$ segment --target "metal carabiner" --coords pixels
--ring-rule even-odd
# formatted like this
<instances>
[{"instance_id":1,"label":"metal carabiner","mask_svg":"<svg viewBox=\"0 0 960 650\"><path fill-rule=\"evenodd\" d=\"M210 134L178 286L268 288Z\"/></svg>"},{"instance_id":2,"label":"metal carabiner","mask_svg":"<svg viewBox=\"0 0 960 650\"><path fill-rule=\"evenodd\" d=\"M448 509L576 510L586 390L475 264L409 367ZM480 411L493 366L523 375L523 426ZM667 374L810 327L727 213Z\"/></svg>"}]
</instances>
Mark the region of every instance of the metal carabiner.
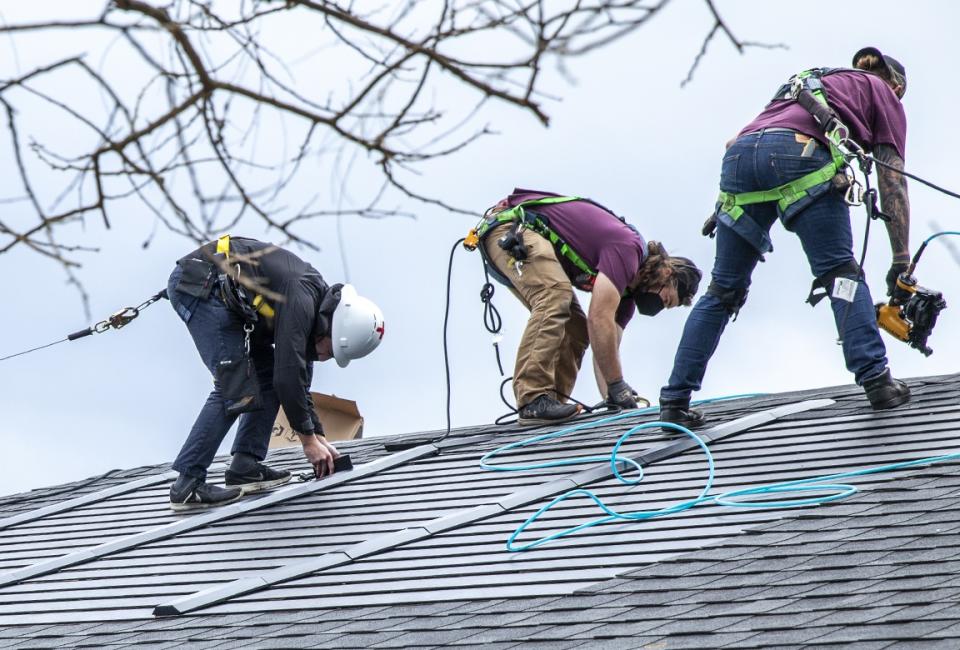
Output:
<instances>
[{"instance_id":1,"label":"metal carabiner","mask_svg":"<svg viewBox=\"0 0 960 650\"><path fill-rule=\"evenodd\" d=\"M250 354L250 342L251 334L254 330L254 323L244 323L243 328L245 334L244 345L247 356Z\"/></svg>"},{"instance_id":2,"label":"metal carabiner","mask_svg":"<svg viewBox=\"0 0 960 650\"><path fill-rule=\"evenodd\" d=\"M847 205L853 207L863 205L864 190L862 184L854 178L852 178L849 186L844 196L844 200Z\"/></svg>"},{"instance_id":3,"label":"metal carabiner","mask_svg":"<svg viewBox=\"0 0 960 650\"><path fill-rule=\"evenodd\" d=\"M123 327L134 319L139 315L139 309L131 307L126 307L126 308L119 310L108 318L109 325L115 329L119 329Z\"/></svg>"}]
</instances>

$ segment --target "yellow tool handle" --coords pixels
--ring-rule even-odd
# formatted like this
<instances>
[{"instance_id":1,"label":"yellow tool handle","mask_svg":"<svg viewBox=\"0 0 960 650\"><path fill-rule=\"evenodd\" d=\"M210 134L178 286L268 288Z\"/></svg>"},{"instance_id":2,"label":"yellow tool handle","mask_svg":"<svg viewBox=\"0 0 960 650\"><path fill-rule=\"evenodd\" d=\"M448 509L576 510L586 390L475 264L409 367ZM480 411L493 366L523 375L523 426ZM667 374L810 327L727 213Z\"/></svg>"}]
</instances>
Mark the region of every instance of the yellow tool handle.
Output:
<instances>
[{"instance_id":1,"label":"yellow tool handle","mask_svg":"<svg viewBox=\"0 0 960 650\"><path fill-rule=\"evenodd\" d=\"M886 304L877 307L877 320L878 326L886 331L896 338L902 341L909 341L910 326L903 316L900 307Z\"/></svg>"}]
</instances>

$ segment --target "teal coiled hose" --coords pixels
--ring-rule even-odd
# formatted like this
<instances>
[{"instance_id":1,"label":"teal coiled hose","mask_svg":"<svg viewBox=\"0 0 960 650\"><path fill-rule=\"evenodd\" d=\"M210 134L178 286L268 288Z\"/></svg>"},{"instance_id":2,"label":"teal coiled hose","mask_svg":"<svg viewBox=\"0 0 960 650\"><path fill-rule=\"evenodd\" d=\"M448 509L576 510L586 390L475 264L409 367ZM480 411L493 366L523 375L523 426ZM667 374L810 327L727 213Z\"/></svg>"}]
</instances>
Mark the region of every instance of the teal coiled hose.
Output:
<instances>
[{"instance_id":1,"label":"teal coiled hose","mask_svg":"<svg viewBox=\"0 0 960 650\"><path fill-rule=\"evenodd\" d=\"M657 409L653 407L619 414L535 436L503 446L481 457L481 468L494 471L522 471L597 462L608 462L616 479L626 485L639 485L644 475L642 467L630 458L620 457L620 449L631 437L644 430L655 428L672 429L692 438L707 458L707 477L704 485L697 496L660 509L620 513L606 505L600 497L591 490L576 488L557 497L536 511L515 529L506 542L506 549L513 552L526 551L589 528L615 521L642 521L675 514L702 504L746 508L780 508L818 505L846 498L858 492L856 486L831 481L892 471L960 459L960 453L947 454L859 469L852 471L768 484L711 495L715 476L715 462L707 443L694 432L680 425L657 421L644 423L631 427L619 437L609 454L546 461L532 464L492 465L491 459L507 452L581 431L653 412ZM564 501L576 497L587 497L606 515L524 543L518 543L517 538L549 511ZM798 499L745 501L743 497L797 493L807 491L821 492L818 496ZM625 477L618 466L636 469L637 477ZM701 400L699 404L751 396L732 396L710 400Z\"/></svg>"}]
</instances>

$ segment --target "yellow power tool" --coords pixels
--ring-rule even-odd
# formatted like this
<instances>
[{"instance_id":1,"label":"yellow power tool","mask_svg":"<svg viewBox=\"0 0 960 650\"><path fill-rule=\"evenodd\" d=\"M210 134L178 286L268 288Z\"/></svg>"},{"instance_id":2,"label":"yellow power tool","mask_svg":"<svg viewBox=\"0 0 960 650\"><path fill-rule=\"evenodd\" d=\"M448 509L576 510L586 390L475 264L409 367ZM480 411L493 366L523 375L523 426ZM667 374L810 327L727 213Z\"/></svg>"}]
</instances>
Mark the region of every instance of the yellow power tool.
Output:
<instances>
[{"instance_id":1,"label":"yellow power tool","mask_svg":"<svg viewBox=\"0 0 960 650\"><path fill-rule=\"evenodd\" d=\"M876 304L876 313L878 326L896 338L907 343L927 356L931 355L933 350L927 346L927 341L936 323L938 315L947 305L940 292L927 289L918 285L916 279L912 274L916 261L916 257L906 272L900 274L889 302Z\"/></svg>"}]
</instances>

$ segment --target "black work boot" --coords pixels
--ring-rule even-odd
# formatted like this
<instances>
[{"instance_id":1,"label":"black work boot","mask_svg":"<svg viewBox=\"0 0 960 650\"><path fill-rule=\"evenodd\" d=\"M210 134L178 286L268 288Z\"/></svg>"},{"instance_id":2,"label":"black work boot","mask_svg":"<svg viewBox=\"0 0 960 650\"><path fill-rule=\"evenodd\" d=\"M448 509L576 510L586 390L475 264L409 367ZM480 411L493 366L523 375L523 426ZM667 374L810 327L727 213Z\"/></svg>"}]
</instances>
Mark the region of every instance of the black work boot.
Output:
<instances>
[{"instance_id":1,"label":"black work boot","mask_svg":"<svg viewBox=\"0 0 960 650\"><path fill-rule=\"evenodd\" d=\"M201 479L181 474L170 488L170 507L174 510L188 510L209 508L228 504L238 500L244 495L240 488L226 489L206 483Z\"/></svg>"},{"instance_id":2,"label":"black work boot","mask_svg":"<svg viewBox=\"0 0 960 650\"><path fill-rule=\"evenodd\" d=\"M668 422L680 425L690 429L694 429L702 427L705 423L705 418L702 412L691 408L689 398L661 398L659 420L663 422Z\"/></svg>"},{"instance_id":3,"label":"black work boot","mask_svg":"<svg viewBox=\"0 0 960 650\"><path fill-rule=\"evenodd\" d=\"M257 457L241 452L234 454L230 468L226 470L224 477L226 486L240 488L244 494L248 494L271 488L285 483L291 480L291 472L287 470L276 470L258 461Z\"/></svg>"},{"instance_id":4,"label":"black work boot","mask_svg":"<svg viewBox=\"0 0 960 650\"><path fill-rule=\"evenodd\" d=\"M879 376L864 381L863 388L871 405L874 410L892 409L910 401L910 390L906 383L900 380L892 378L889 369L885 369Z\"/></svg>"},{"instance_id":5,"label":"black work boot","mask_svg":"<svg viewBox=\"0 0 960 650\"><path fill-rule=\"evenodd\" d=\"M535 425L550 424L567 420L576 416L580 411L580 405L562 403L544 393L519 409L518 419L520 425Z\"/></svg>"}]
</instances>

